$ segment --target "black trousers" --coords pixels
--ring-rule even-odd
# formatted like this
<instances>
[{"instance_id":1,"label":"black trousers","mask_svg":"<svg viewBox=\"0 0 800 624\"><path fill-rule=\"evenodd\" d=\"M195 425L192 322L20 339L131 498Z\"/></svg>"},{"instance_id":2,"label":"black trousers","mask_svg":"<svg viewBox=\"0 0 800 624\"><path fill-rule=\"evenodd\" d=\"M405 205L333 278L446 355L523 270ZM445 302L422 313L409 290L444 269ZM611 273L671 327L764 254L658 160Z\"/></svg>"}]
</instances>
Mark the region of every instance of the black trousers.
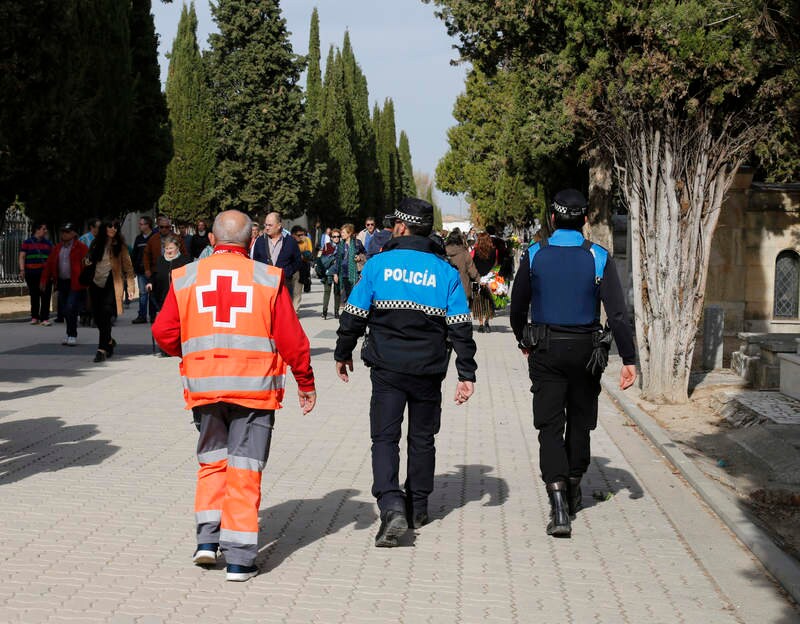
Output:
<instances>
[{"instance_id":1,"label":"black trousers","mask_svg":"<svg viewBox=\"0 0 800 624\"><path fill-rule=\"evenodd\" d=\"M113 352L111 331L112 325L112 318L116 313L116 299L112 274L109 274L104 287L98 287L93 281L89 288L89 296L91 304L91 313L99 332L98 349L104 350L109 355Z\"/></svg>"},{"instance_id":2,"label":"black trousers","mask_svg":"<svg viewBox=\"0 0 800 624\"><path fill-rule=\"evenodd\" d=\"M372 368L371 372L372 392L370 411L370 423L372 443L373 493L377 501L381 513L390 510L405 512L407 501L415 513L427 511L427 500L433 489L435 465L435 451L434 436L439 431L441 419L441 387L443 376L420 376ZM408 404L407 468L404 494L399 485L399 445L403 414Z\"/></svg>"},{"instance_id":3,"label":"black trousers","mask_svg":"<svg viewBox=\"0 0 800 624\"><path fill-rule=\"evenodd\" d=\"M51 292L52 283L48 280L44 288L40 288L41 271L25 272L25 280L28 287L31 307L31 317L40 321L49 320Z\"/></svg>"},{"instance_id":4,"label":"black trousers","mask_svg":"<svg viewBox=\"0 0 800 624\"><path fill-rule=\"evenodd\" d=\"M596 428L600 378L585 370L593 349L591 334L585 334L575 338L550 337L547 350L537 350L529 355L529 373L532 384L534 426L539 432L540 467L543 481L547 484L566 480L569 476L577 477L584 474L590 464L590 431Z\"/></svg>"}]
</instances>

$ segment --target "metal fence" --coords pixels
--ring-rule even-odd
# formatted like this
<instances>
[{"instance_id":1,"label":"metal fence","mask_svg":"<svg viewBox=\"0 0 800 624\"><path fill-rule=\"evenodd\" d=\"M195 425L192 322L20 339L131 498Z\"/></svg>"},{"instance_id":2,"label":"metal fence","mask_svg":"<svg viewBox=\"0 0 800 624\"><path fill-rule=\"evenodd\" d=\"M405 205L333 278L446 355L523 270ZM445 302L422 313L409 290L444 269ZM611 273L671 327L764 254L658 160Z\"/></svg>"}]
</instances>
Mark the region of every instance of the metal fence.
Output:
<instances>
[{"instance_id":1,"label":"metal fence","mask_svg":"<svg viewBox=\"0 0 800 624\"><path fill-rule=\"evenodd\" d=\"M30 219L17 208L13 207L7 210L2 230L0 232L0 284L22 284L19 273L19 253L23 241L30 236Z\"/></svg>"}]
</instances>

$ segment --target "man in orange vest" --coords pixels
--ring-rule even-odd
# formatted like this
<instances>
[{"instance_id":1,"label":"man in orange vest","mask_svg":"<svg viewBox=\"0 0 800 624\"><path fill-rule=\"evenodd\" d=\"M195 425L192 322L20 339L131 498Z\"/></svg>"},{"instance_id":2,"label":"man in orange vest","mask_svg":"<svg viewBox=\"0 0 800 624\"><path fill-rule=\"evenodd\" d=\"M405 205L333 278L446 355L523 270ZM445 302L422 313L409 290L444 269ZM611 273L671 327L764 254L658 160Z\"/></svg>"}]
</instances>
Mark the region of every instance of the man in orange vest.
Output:
<instances>
[{"instance_id":1,"label":"man in orange vest","mask_svg":"<svg viewBox=\"0 0 800 624\"><path fill-rule=\"evenodd\" d=\"M246 581L257 574L258 513L261 494L261 473L267 461L276 410L281 407L287 363L291 367L298 386L299 403L304 415L314 408L316 397L309 342L297 318L280 269L249 259L247 251L251 236L251 221L245 214L231 209L218 215L212 228L216 243L212 256L173 270L170 291L152 329L159 346L168 354L183 357L180 366L187 409L192 409L200 435L197 447L199 467L195 503L198 546L192 561L199 565L215 564L218 548L226 558L228 581Z\"/></svg>"}]
</instances>

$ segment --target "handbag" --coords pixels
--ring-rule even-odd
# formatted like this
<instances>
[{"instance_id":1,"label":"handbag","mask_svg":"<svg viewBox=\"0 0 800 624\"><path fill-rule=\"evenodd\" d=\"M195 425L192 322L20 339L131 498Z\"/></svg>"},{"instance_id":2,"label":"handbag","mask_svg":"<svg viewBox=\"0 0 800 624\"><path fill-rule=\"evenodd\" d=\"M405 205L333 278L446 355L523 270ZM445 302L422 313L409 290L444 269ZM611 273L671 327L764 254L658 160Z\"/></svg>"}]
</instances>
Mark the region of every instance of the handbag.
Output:
<instances>
[{"instance_id":1,"label":"handbag","mask_svg":"<svg viewBox=\"0 0 800 624\"><path fill-rule=\"evenodd\" d=\"M96 269L96 263L93 263L86 265L82 268L78 278L78 281L81 286L88 287L93 283L95 275Z\"/></svg>"}]
</instances>

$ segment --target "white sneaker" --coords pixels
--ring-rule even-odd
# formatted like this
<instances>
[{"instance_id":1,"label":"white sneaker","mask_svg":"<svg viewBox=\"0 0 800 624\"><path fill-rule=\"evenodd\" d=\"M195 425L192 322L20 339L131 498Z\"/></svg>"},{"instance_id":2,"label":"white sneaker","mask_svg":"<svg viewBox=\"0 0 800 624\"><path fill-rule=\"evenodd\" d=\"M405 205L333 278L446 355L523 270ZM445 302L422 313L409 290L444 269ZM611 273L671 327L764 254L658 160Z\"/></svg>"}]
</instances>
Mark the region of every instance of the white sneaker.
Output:
<instances>
[{"instance_id":1,"label":"white sneaker","mask_svg":"<svg viewBox=\"0 0 800 624\"><path fill-rule=\"evenodd\" d=\"M48 327L52 325L52 322L49 320L43 320L45 321L41 321L40 325L43 326Z\"/></svg>"},{"instance_id":2,"label":"white sneaker","mask_svg":"<svg viewBox=\"0 0 800 624\"><path fill-rule=\"evenodd\" d=\"M63 339L61 344L64 345L68 345L69 343L70 338L69 336L65 336Z\"/></svg>"},{"instance_id":3,"label":"white sneaker","mask_svg":"<svg viewBox=\"0 0 800 624\"><path fill-rule=\"evenodd\" d=\"M76 346L77 342L77 341L76 337L68 337L65 344L68 346Z\"/></svg>"},{"instance_id":4,"label":"white sneaker","mask_svg":"<svg viewBox=\"0 0 800 624\"><path fill-rule=\"evenodd\" d=\"M37 325L39 324L39 320L35 318L32 318L29 323L31 325Z\"/></svg>"}]
</instances>

